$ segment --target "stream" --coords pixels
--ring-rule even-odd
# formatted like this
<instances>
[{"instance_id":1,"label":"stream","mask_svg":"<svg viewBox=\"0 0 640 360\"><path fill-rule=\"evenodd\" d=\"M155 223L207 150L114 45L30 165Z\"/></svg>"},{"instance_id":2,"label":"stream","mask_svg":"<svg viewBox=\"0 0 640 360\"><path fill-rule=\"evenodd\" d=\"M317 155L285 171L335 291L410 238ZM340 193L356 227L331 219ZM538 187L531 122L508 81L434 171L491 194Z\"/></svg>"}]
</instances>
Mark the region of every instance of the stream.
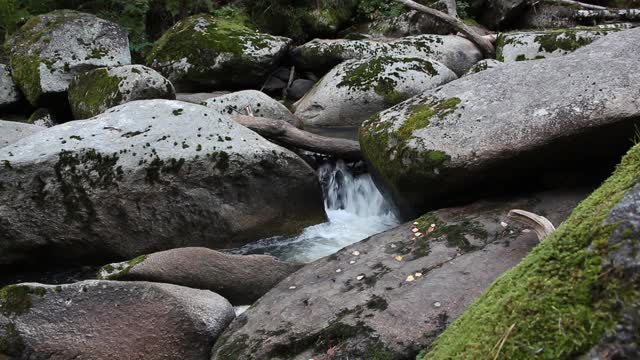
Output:
<instances>
[{"instance_id":1,"label":"stream","mask_svg":"<svg viewBox=\"0 0 640 360\"><path fill-rule=\"evenodd\" d=\"M325 163L318 168L317 173L322 185L324 198L324 205L328 218L328 222L306 228L300 235L292 237L277 236L255 242L231 251L235 254L266 254L275 256L285 261L309 262L334 253L342 248L398 225L400 221L395 215L391 206L382 196L368 173L357 174L346 164L342 160L335 163Z\"/></svg>"}]
</instances>

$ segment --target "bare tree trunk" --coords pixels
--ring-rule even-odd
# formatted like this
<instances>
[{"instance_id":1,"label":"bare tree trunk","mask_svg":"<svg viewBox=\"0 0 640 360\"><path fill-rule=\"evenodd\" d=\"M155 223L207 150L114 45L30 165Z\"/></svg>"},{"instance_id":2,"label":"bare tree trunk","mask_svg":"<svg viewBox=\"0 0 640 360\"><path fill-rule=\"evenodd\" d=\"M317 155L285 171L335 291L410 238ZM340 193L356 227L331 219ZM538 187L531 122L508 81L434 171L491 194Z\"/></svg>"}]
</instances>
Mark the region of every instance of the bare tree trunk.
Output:
<instances>
[{"instance_id":1,"label":"bare tree trunk","mask_svg":"<svg viewBox=\"0 0 640 360\"><path fill-rule=\"evenodd\" d=\"M583 3L578 1L570 0L554 0L551 2L561 3L559 4L574 5L579 6L586 9L601 10L607 10L607 7Z\"/></svg>"},{"instance_id":2,"label":"bare tree trunk","mask_svg":"<svg viewBox=\"0 0 640 360\"><path fill-rule=\"evenodd\" d=\"M236 122L256 132L262 136L274 141L294 147L323 154L332 155L345 160L352 161L362 160L362 155L359 144L355 141L344 139L325 137L301 130L283 120L279 120L259 117L240 115L236 115L231 118Z\"/></svg>"},{"instance_id":3,"label":"bare tree trunk","mask_svg":"<svg viewBox=\"0 0 640 360\"><path fill-rule=\"evenodd\" d=\"M445 3L447 7L447 14L455 18L459 18L458 14L457 13L457 7L456 0L444 0Z\"/></svg>"},{"instance_id":4,"label":"bare tree trunk","mask_svg":"<svg viewBox=\"0 0 640 360\"><path fill-rule=\"evenodd\" d=\"M485 57L489 58L493 58L495 53L495 48L490 41L479 34L471 27L467 25L459 19L417 3L411 0L394 0L405 5L410 8L427 14L446 24L452 28L460 32L469 38L482 52Z\"/></svg>"}]
</instances>

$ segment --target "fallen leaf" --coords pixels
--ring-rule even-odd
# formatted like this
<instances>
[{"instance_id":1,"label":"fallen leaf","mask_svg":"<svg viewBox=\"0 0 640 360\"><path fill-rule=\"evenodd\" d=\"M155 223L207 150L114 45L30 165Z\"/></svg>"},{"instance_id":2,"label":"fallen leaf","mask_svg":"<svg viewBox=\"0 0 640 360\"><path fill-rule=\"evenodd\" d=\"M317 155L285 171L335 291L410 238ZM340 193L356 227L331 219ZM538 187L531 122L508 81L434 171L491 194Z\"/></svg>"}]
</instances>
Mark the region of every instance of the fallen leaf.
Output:
<instances>
[{"instance_id":1,"label":"fallen leaf","mask_svg":"<svg viewBox=\"0 0 640 360\"><path fill-rule=\"evenodd\" d=\"M342 270L341 269L337 269L336 272L336 273L340 273Z\"/></svg>"},{"instance_id":2,"label":"fallen leaf","mask_svg":"<svg viewBox=\"0 0 640 360\"><path fill-rule=\"evenodd\" d=\"M422 275L422 273L420 272L416 272L415 275L415 277L421 277Z\"/></svg>"},{"instance_id":3,"label":"fallen leaf","mask_svg":"<svg viewBox=\"0 0 640 360\"><path fill-rule=\"evenodd\" d=\"M411 282L415 280L415 279L413 275L409 275L406 279L407 282Z\"/></svg>"},{"instance_id":4,"label":"fallen leaf","mask_svg":"<svg viewBox=\"0 0 640 360\"><path fill-rule=\"evenodd\" d=\"M360 254L360 252L358 251L353 251L352 254L354 256L359 256Z\"/></svg>"},{"instance_id":5,"label":"fallen leaf","mask_svg":"<svg viewBox=\"0 0 640 360\"><path fill-rule=\"evenodd\" d=\"M290 286L289 289L291 290L296 289L296 286Z\"/></svg>"},{"instance_id":6,"label":"fallen leaf","mask_svg":"<svg viewBox=\"0 0 640 360\"><path fill-rule=\"evenodd\" d=\"M348 263L350 264L354 264L357 262L354 260L352 260Z\"/></svg>"},{"instance_id":7,"label":"fallen leaf","mask_svg":"<svg viewBox=\"0 0 640 360\"><path fill-rule=\"evenodd\" d=\"M430 233L434 231L436 229L433 227L429 227L427 230L428 233Z\"/></svg>"},{"instance_id":8,"label":"fallen leaf","mask_svg":"<svg viewBox=\"0 0 640 360\"><path fill-rule=\"evenodd\" d=\"M402 262L403 257L399 255L398 255L394 257L395 260L400 262L401 260Z\"/></svg>"},{"instance_id":9,"label":"fallen leaf","mask_svg":"<svg viewBox=\"0 0 640 360\"><path fill-rule=\"evenodd\" d=\"M364 277L364 275L360 275L355 278L358 280L362 280Z\"/></svg>"},{"instance_id":10,"label":"fallen leaf","mask_svg":"<svg viewBox=\"0 0 640 360\"><path fill-rule=\"evenodd\" d=\"M417 228L412 228L411 231L415 233L419 231L419 229Z\"/></svg>"}]
</instances>

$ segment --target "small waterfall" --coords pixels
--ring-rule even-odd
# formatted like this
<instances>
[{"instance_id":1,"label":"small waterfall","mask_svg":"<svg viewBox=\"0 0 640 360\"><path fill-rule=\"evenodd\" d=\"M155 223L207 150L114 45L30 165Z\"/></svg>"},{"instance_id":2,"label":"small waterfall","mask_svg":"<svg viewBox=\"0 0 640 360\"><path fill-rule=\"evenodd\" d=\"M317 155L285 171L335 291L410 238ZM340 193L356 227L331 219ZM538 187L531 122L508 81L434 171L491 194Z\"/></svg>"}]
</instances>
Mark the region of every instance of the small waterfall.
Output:
<instances>
[{"instance_id":1,"label":"small waterfall","mask_svg":"<svg viewBox=\"0 0 640 360\"><path fill-rule=\"evenodd\" d=\"M283 260L309 262L336 252L340 249L375 234L386 230L398 224L400 220L395 216L392 208L379 191L368 173L360 173L342 161L334 163L325 163L318 168L317 174L322 185L326 211L329 221L325 223L306 228L303 233L295 237L275 237L258 241L233 251L240 254L268 254L278 257Z\"/></svg>"}]
</instances>

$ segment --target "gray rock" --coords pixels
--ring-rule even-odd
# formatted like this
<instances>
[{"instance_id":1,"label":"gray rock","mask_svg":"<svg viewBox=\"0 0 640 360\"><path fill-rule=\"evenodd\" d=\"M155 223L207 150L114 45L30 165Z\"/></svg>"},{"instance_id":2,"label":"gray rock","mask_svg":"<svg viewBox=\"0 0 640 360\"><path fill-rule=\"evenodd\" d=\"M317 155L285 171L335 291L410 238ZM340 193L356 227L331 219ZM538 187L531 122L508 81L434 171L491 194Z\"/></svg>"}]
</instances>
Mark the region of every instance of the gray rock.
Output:
<instances>
[{"instance_id":1,"label":"gray rock","mask_svg":"<svg viewBox=\"0 0 640 360\"><path fill-rule=\"evenodd\" d=\"M19 90L12 77L8 66L4 64L0 64L0 109L3 109L14 106L19 103L22 99L22 95Z\"/></svg>"},{"instance_id":2,"label":"gray rock","mask_svg":"<svg viewBox=\"0 0 640 360\"><path fill-rule=\"evenodd\" d=\"M369 24L366 29L366 34L376 37L403 38L402 37L426 34L433 34L446 35L452 33L451 28L443 23L426 14L413 10L409 10L397 16L385 17L375 20ZM446 5L435 9L446 12Z\"/></svg>"},{"instance_id":3,"label":"gray rock","mask_svg":"<svg viewBox=\"0 0 640 360\"><path fill-rule=\"evenodd\" d=\"M360 141L364 155L401 206L409 214L439 207L445 204L478 197L482 192L503 191L506 186L542 181L547 174L560 172L573 173L583 172L592 174L614 163L629 146L629 140L640 113L637 90L640 86L640 58L634 55L640 51L640 28L609 35L569 55L546 60L512 63L454 81L433 91L428 91L367 120L360 129Z\"/></svg>"},{"instance_id":4,"label":"gray rock","mask_svg":"<svg viewBox=\"0 0 640 360\"><path fill-rule=\"evenodd\" d=\"M584 28L575 28L573 29L566 29L528 32L506 33L501 33L498 37L496 44L496 56L499 61L508 62L543 59L562 56L572 52L579 48L589 44L613 31L617 31L617 29Z\"/></svg>"},{"instance_id":5,"label":"gray rock","mask_svg":"<svg viewBox=\"0 0 640 360\"><path fill-rule=\"evenodd\" d=\"M27 137L40 131L44 130L44 128L39 126L24 123L9 121L0 120L0 148L5 147L18 141L23 138Z\"/></svg>"},{"instance_id":6,"label":"gray rock","mask_svg":"<svg viewBox=\"0 0 640 360\"><path fill-rule=\"evenodd\" d=\"M172 81L178 89L197 87L219 88L223 89L261 86L267 77L277 66L289 47L291 39L263 34L225 18L202 14L190 17L179 22L170 29L159 39L147 58L147 63Z\"/></svg>"},{"instance_id":7,"label":"gray rock","mask_svg":"<svg viewBox=\"0 0 640 360\"><path fill-rule=\"evenodd\" d=\"M474 64L482 58L481 53L473 43L466 39L458 36L426 35L420 35L398 39L345 40L341 39L335 40L315 40L293 49L292 56L297 69L313 71L317 73L325 73L343 61L351 59L360 59L373 56L386 56L411 57L434 60L443 64L453 71L459 76L463 74Z\"/></svg>"},{"instance_id":8,"label":"gray rock","mask_svg":"<svg viewBox=\"0 0 640 360\"><path fill-rule=\"evenodd\" d=\"M289 275L301 268L304 264L283 262L271 256L261 255L231 255L205 248L190 247L169 250L151 254L126 262L111 264L104 267L100 270L100 278L111 280L123 280L146 281L174 284L194 288L210 290L219 294L235 305L242 305L251 304Z\"/></svg>"},{"instance_id":9,"label":"gray rock","mask_svg":"<svg viewBox=\"0 0 640 360\"><path fill-rule=\"evenodd\" d=\"M485 59L481 60L470 68L464 76L466 76L480 72L489 69L504 65L504 63L495 59Z\"/></svg>"},{"instance_id":10,"label":"gray rock","mask_svg":"<svg viewBox=\"0 0 640 360\"><path fill-rule=\"evenodd\" d=\"M277 94L281 93L283 89L287 86L286 82L276 77L271 76L268 81L263 85L262 90L263 91L270 94Z\"/></svg>"},{"instance_id":11,"label":"gray rock","mask_svg":"<svg viewBox=\"0 0 640 360\"><path fill-rule=\"evenodd\" d=\"M34 111L30 116L27 121L27 123L39 126L48 128L56 125L57 122L54 116L49 109L45 108L39 108Z\"/></svg>"},{"instance_id":12,"label":"gray rock","mask_svg":"<svg viewBox=\"0 0 640 360\"><path fill-rule=\"evenodd\" d=\"M255 116L258 116L286 121L295 126L300 125L300 120L289 111L287 107L262 92L254 90L245 90L205 100L202 105L206 106L219 114L228 116L241 114L246 116L246 107L249 106L253 109Z\"/></svg>"},{"instance_id":13,"label":"gray rock","mask_svg":"<svg viewBox=\"0 0 640 360\"><path fill-rule=\"evenodd\" d=\"M197 93L177 93L176 98L177 100L191 103L200 105L205 101L211 98L218 97L232 93L229 91L215 91L217 92Z\"/></svg>"},{"instance_id":14,"label":"gray rock","mask_svg":"<svg viewBox=\"0 0 640 360\"><path fill-rule=\"evenodd\" d=\"M330 71L307 95L295 105L295 115L301 119L305 125L318 127L325 126L333 127L340 126L358 126L370 116L427 90L457 79L456 75L450 69L438 62L425 59L381 56L343 62Z\"/></svg>"},{"instance_id":15,"label":"gray rock","mask_svg":"<svg viewBox=\"0 0 640 360\"><path fill-rule=\"evenodd\" d=\"M86 119L102 113L109 108L135 100L156 99L166 99L171 100L175 99L175 90L171 82L154 70L142 65L126 65L122 66L100 68L79 74L69 83L68 98L75 119Z\"/></svg>"},{"instance_id":16,"label":"gray rock","mask_svg":"<svg viewBox=\"0 0 640 360\"><path fill-rule=\"evenodd\" d=\"M484 201L463 207L438 210L416 220L349 246L330 256L313 262L284 280L232 323L215 344L211 359L290 359L303 360L322 357L332 347L336 359L409 359L426 347L482 293L498 276L518 263L538 242L534 233L505 218L510 209L519 208L544 214L556 225L563 221L577 203L587 194L587 189L542 193L516 199Z\"/></svg>"},{"instance_id":17,"label":"gray rock","mask_svg":"<svg viewBox=\"0 0 640 360\"><path fill-rule=\"evenodd\" d=\"M311 80L305 79L296 79L292 84L288 92L288 97L293 100L298 100L305 96L308 92L312 89L316 82Z\"/></svg>"},{"instance_id":18,"label":"gray rock","mask_svg":"<svg viewBox=\"0 0 640 360\"><path fill-rule=\"evenodd\" d=\"M0 352L14 359L146 359L208 359L211 347L217 337L235 317L233 309L227 300L210 291L199 290L168 284L87 280L72 284L58 286L29 283L7 286L0 291Z\"/></svg>"},{"instance_id":19,"label":"gray rock","mask_svg":"<svg viewBox=\"0 0 640 360\"><path fill-rule=\"evenodd\" d=\"M549 29L572 28L579 25L579 24L575 17L576 9L556 3L548 3L542 2L528 8L523 12L518 22L521 29Z\"/></svg>"},{"instance_id":20,"label":"gray rock","mask_svg":"<svg viewBox=\"0 0 640 360\"><path fill-rule=\"evenodd\" d=\"M10 38L7 43L10 56L13 77L29 102L35 106L61 106L61 99L65 98L69 83L76 74L98 67L129 64L131 60L127 31L114 23L99 18L93 15L69 10L57 10L50 13L33 17Z\"/></svg>"},{"instance_id":21,"label":"gray rock","mask_svg":"<svg viewBox=\"0 0 640 360\"><path fill-rule=\"evenodd\" d=\"M484 0L481 8L477 15L478 22L491 29L498 30L509 25L509 23L519 19L522 13L526 11L534 2L531 0Z\"/></svg>"},{"instance_id":22,"label":"gray rock","mask_svg":"<svg viewBox=\"0 0 640 360\"><path fill-rule=\"evenodd\" d=\"M295 154L266 140L249 130L203 106L168 100L141 100L120 105L90 120L68 122L48 129L0 150L0 163L8 164L10 171L0 171L0 239L0 261L2 265L28 262L99 261L123 260L157 251L186 246L202 246L212 248L229 248L270 236L297 233L305 227L325 220L321 188L313 170Z\"/></svg>"}]
</instances>

